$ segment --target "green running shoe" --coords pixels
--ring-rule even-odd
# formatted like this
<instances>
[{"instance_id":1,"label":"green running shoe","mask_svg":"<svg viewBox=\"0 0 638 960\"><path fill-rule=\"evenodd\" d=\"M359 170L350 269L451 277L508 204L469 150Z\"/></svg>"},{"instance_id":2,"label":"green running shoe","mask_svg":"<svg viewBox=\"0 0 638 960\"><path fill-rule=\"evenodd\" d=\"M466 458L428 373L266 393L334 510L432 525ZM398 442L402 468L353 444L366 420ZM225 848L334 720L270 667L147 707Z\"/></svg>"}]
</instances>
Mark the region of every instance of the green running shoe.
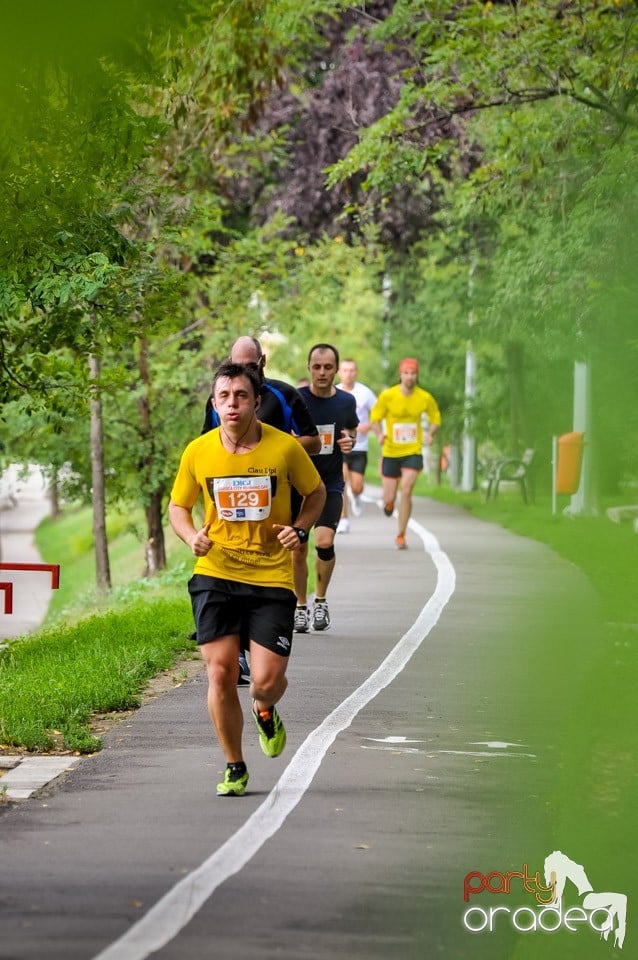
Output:
<instances>
[{"instance_id":1,"label":"green running shoe","mask_svg":"<svg viewBox=\"0 0 638 960\"><path fill-rule=\"evenodd\" d=\"M226 767L224 781L217 784L217 795L222 796L243 796L245 792L249 776L247 771L242 774L237 774L228 767Z\"/></svg>"},{"instance_id":2,"label":"green running shoe","mask_svg":"<svg viewBox=\"0 0 638 960\"><path fill-rule=\"evenodd\" d=\"M255 701L253 701L253 716L259 732L260 744L263 752L268 756L274 758L281 754L286 744L286 732L284 726L274 705L270 707L269 711L258 714L255 709Z\"/></svg>"}]
</instances>

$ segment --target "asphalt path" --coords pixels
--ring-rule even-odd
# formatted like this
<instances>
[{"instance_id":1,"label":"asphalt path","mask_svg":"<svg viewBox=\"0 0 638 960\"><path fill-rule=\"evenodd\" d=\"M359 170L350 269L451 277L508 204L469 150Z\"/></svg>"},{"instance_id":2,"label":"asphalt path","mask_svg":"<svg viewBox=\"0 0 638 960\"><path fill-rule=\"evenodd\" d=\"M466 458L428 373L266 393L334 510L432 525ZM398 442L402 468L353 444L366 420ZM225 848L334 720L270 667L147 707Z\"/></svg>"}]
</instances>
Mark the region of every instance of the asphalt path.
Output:
<instances>
[{"instance_id":1,"label":"asphalt path","mask_svg":"<svg viewBox=\"0 0 638 960\"><path fill-rule=\"evenodd\" d=\"M563 670L548 670L545 687L527 682L540 663L558 663L560 631L585 629L597 615L590 589L576 569L539 544L477 520L455 508L419 498L405 553L394 550L395 519L387 519L373 502L337 541L337 566L329 596L333 624L328 632L296 636L289 671L290 686L279 708L289 736L285 753L274 761L261 754L245 688L245 752L251 780L244 798L217 798L214 790L224 766L206 712L206 685L203 673L140 709L106 735L104 747L25 802L1 808L0 957L6 960L182 960L256 958L265 960L341 960L506 957L517 936L509 928L483 938L463 926L463 878L471 870L516 869L529 860L532 837L542 850L550 827L546 802L561 761L556 715L557 696L566 702Z\"/></svg>"}]
</instances>

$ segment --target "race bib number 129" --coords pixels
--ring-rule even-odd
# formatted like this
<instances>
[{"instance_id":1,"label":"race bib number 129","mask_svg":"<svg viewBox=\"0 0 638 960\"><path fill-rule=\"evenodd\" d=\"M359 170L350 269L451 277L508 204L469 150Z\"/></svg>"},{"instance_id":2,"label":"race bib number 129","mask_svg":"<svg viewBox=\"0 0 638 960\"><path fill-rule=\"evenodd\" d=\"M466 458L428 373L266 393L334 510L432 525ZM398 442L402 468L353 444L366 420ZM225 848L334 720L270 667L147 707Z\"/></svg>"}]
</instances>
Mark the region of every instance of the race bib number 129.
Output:
<instances>
[{"instance_id":1,"label":"race bib number 129","mask_svg":"<svg viewBox=\"0 0 638 960\"><path fill-rule=\"evenodd\" d=\"M228 521L251 520L262 520L270 515L271 505L271 482L270 477L239 477L215 478L213 482L213 498L219 516Z\"/></svg>"}]
</instances>

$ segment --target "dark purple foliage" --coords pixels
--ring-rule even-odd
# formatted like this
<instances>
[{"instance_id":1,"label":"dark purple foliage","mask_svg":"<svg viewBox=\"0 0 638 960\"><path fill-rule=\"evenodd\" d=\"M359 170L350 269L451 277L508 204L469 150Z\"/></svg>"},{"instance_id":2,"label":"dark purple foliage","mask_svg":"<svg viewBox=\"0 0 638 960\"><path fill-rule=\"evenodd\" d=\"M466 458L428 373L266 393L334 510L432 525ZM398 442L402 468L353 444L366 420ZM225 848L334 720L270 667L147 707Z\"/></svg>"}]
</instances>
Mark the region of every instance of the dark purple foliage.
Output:
<instances>
[{"instance_id":1,"label":"dark purple foliage","mask_svg":"<svg viewBox=\"0 0 638 960\"><path fill-rule=\"evenodd\" d=\"M362 132L390 111L398 101L406 72L420 69L407 45L373 43L368 34L371 26L388 15L393 3L366 4L366 16L351 10L338 21L328 20L323 31L325 47L309 52L304 61L304 78L289 73L283 86L271 96L257 125L262 135L279 130L283 144L263 158L259 173L245 162L226 188L236 222L265 223L277 209L295 221L292 230L314 239L323 234L351 237L360 229L361 218L345 211L354 205L365 205L365 217L372 218L381 229L381 239L393 249L406 249L429 225L438 200L427 171L417 176L408 168L404 178L398 178L383 197L375 190L362 191L367 171L362 171L329 190L326 186L326 168L345 157L357 142ZM473 150L465 141L462 120L438 119L435 107L424 104L413 117L408 142L407 133L397 145L397 152L403 144L418 152L444 138L460 140L460 154L470 168ZM295 85L306 88L303 100L292 93Z\"/></svg>"}]
</instances>

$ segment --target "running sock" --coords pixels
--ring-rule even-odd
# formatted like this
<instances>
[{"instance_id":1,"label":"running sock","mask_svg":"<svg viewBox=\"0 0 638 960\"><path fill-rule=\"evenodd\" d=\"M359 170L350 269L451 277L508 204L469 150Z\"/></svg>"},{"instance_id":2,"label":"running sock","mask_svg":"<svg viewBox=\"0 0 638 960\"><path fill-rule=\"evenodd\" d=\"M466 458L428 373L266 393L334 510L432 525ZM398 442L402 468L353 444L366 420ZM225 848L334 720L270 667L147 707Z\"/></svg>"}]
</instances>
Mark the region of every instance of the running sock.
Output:
<instances>
[{"instance_id":1,"label":"running sock","mask_svg":"<svg viewBox=\"0 0 638 960\"><path fill-rule=\"evenodd\" d=\"M231 772L233 778L241 776L246 773L247 769L245 762L241 761L242 762L228 763L227 767Z\"/></svg>"}]
</instances>

